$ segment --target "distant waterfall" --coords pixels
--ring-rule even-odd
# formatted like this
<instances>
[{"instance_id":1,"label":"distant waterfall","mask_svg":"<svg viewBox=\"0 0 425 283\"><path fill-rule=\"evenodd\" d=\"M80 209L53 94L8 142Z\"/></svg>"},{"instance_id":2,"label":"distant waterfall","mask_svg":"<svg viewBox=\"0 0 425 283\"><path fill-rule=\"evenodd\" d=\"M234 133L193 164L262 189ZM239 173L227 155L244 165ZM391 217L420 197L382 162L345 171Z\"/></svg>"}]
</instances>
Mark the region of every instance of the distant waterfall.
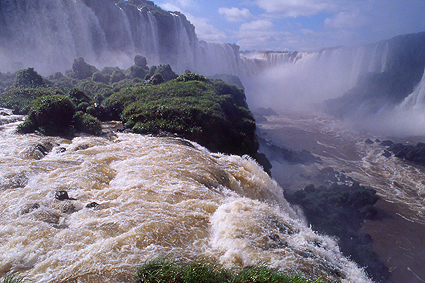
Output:
<instances>
[{"instance_id":1,"label":"distant waterfall","mask_svg":"<svg viewBox=\"0 0 425 283\"><path fill-rule=\"evenodd\" d=\"M240 66L239 49L232 45L201 43L196 36L194 27L182 14L162 11L151 3L138 7L124 3L116 4L112 1L62 0L53 2L49 0L37 0L29 1L19 0L17 1L1 1L0 6L0 71L12 71L28 67L33 67L42 74L46 75L58 71L64 71L71 67L73 59L80 56L84 57L86 61L97 66L114 65L125 68L132 64L133 58L137 53L147 57L149 65L170 64L176 72L182 72L186 69L212 74L219 73L239 74Z\"/></svg>"},{"instance_id":2,"label":"distant waterfall","mask_svg":"<svg viewBox=\"0 0 425 283\"><path fill-rule=\"evenodd\" d=\"M399 106L399 110L410 111L416 111L423 112L425 109L425 70L422 78L419 84L416 86L414 91L407 97L404 100Z\"/></svg>"}]
</instances>

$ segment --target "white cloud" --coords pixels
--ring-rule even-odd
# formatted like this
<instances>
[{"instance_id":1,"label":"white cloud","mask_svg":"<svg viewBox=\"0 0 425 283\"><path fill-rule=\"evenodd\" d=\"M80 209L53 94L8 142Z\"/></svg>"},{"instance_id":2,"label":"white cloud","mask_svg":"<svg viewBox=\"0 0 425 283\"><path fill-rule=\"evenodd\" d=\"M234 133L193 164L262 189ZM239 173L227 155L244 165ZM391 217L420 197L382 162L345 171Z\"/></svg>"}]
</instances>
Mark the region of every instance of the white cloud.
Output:
<instances>
[{"instance_id":1,"label":"white cloud","mask_svg":"<svg viewBox=\"0 0 425 283\"><path fill-rule=\"evenodd\" d=\"M213 43L224 43L227 38L226 34L223 32L214 27L213 25L209 24L209 20L205 18L196 17L190 14L187 13L185 14L188 20L195 26L195 30L197 35L200 40L202 40Z\"/></svg>"},{"instance_id":2,"label":"white cloud","mask_svg":"<svg viewBox=\"0 0 425 283\"><path fill-rule=\"evenodd\" d=\"M349 29L360 28L365 26L369 24L369 22L366 16L364 10L363 12L357 11L345 11L339 13L335 16L332 18L326 18L324 22L325 27L328 27L340 29Z\"/></svg>"},{"instance_id":3,"label":"white cloud","mask_svg":"<svg viewBox=\"0 0 425 283\"><path fill-rule=\"evenodd\" d=\"M250 18L252 16L249 10L245 8L241 9L239 9L235 7L229 8L222 7L218 9L219 14L224 15L227 21L232 22L238 22L243 21Z\"/></svg>"},{"instance_id":4,"label":"white cloud","mask_svg":"<svg viewBox=\"0 0 425 283\"><path fill-rule=\"evenodd\" d=\"M337 9L339 0L277 0L273 1L267 0L256 0L257 5L263 9L267 12L273 14L278 14L283 16L292 17L308 16L318 14L316 13L333 11Z\"/></svg>"},{"instance_id":5,"label":"white cloud","mask_svg":"<svg viewBox=\"0 0 425 283\"><path fill-rule=\"evenodd\" d=\"M172 3L162 3L164 4L160 4L160 6L163 10L170 11L180 11L181 13L181 8Z\"/></svg>"},{"instance_id":6,"label":"white cloud","mask_svg":"<svg viewBox=\"0 0 425 283\"><path fill-rule=\"evenodd\" d=\"M265 46L271 46L277 39L278 34L275 30L275 25L271 21L265 20L258 20L246 23L243 23L240 27L238 32L236 32L236 37L241 38L237 43L243 49L261 49Z\"/></svg>"},{"instance_id":7,"label":"white cloud","mask_svg":"<svg viewBox=\"0 0 425 283\"><path fill-rule=\"evenodd\" d=\"M199 4L194 0L169 0L168 2L162 3L158 3L159 6L163 9L169 11L178 11L182 12L183 9L198 8L199 6Z\"/></svg>"}]
</instances>

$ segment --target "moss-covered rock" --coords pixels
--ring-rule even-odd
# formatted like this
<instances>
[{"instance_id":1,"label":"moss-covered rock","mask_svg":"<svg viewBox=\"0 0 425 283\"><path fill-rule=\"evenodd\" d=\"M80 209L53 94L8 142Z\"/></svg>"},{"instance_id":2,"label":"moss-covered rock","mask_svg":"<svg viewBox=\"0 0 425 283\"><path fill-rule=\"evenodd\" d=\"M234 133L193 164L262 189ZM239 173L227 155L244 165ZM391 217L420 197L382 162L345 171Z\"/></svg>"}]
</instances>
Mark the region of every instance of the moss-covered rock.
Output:
<instances>
[{"instance_id":1,"label":"moss-covered rock","mask_svg":"<svg viewBox=\"0 0 425 283\"><path fill-rule=\"evenodd\" d=\"M244 92L240 88L224 87L224 82L218 83L221 87L202 76L193 74L186 74L179 79L156 85L147 85L136 88L129 88L113 95L105 101L105 108L121 117L126 126L139 133L158 133L162 131L174 133L197 142L213 151L236 154L247 154L254 156L258 148L255 120L247 107Z\"/></svg>"}]
</instances>

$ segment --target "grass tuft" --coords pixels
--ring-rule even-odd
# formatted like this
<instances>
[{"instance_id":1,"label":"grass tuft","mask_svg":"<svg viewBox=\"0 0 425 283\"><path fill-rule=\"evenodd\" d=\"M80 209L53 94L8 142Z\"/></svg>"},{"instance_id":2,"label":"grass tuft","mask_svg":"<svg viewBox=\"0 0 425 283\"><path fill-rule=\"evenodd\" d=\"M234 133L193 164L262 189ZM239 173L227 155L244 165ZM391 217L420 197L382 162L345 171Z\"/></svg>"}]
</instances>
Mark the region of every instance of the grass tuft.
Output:
<instances>
[{"instance_id":1,"label":"grass tuft","mask_svg":"<svg viewBox=\"0 0 425 283\"><path fill-rule=\"evenodd\" d=\"M299 274L295 275L290 275L276 269L273 269L263 265L258 265L241 269L240 270L223 268L212 262L204 259L186 263L177 262L167 259L161 258L143 264L137 271L135 278L136 283L191 283L195 282L198 283L319 283L319 279L312 281Z\"/></svg>"}]
</instances>

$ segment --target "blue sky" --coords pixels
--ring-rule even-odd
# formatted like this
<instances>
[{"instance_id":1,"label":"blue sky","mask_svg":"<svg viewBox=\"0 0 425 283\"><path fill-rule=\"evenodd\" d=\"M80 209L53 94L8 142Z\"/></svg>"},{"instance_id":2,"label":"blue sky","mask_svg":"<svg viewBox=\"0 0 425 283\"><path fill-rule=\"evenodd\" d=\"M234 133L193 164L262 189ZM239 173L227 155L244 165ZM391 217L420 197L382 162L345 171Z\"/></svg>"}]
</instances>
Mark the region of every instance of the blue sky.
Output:
<instances>
[{"instance_id":1,"label":"blue sky","mask_svg":"<svg viewBox=\"0 0 425 283\"><path fill-rule=\"evenodd\" d=\"M425 0L225 0L154 0L154 2L165 10L182 12L195 26L199 38L206 41L220 43L235 43L241 46L241 50L315 51L325 47L338 46L342 45L349 46L375 42L401 34L425 31Z\"/></svg>"}]
</instances>

